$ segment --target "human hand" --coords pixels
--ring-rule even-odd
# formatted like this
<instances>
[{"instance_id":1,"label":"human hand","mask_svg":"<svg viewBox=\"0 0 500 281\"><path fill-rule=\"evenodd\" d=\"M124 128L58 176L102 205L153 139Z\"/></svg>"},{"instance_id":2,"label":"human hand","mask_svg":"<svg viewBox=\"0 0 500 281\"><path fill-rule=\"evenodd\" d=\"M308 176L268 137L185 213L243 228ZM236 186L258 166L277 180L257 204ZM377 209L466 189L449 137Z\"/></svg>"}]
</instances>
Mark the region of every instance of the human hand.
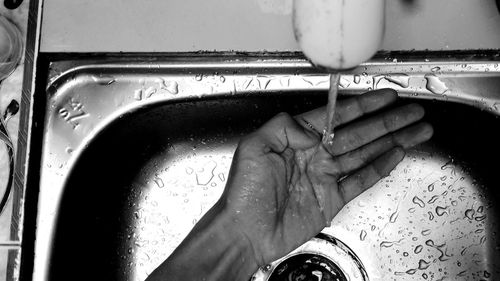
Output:
<instances>
[{"instance_id":1,"label":"human hand","mask_svg":"<svg viewBox=\"0 0 500 281\"><path fill-rule=\"evenodd\" d=\"M417 123L424 115L424 109L415 103L380 112L379 111L393 103L397 97L396 91L384 89L337 102L335 126L342 126L335 131L335 136L332 146L326 148L320 141L325 122L325 108L321 108L293 117L285 113L277 115L256 131L241 140L234 157L225 191L218 203L231 214L233 222L231 228L240 234L252 250L256 264L262 266L282 257L319 233L347 203L388 174L404 158L404 149L428 140L433 132L431 125L421 122ZM366 115L377 111L375 115Z\"/></svg>"}]
</instances>

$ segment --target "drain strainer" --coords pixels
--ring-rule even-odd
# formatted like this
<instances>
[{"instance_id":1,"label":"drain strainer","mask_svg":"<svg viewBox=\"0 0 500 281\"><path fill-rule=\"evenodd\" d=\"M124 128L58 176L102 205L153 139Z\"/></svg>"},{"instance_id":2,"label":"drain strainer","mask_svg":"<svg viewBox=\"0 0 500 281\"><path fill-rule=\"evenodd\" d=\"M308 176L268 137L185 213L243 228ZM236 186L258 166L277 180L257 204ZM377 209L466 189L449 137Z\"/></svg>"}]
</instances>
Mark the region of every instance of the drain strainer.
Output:
<instances>
[{"instance_id":1,"label":"drain strainer","mask_svg":"<svg viewBox=\"0 0 500 281\"><path fill-rule=\"evenodd\" d=\"M258 281L358 281L369 281L368 276L360 260L350 248L339 240L331 236L321 233L286 256L258 270L251 280Z\"/></svg>"}]
</instances>

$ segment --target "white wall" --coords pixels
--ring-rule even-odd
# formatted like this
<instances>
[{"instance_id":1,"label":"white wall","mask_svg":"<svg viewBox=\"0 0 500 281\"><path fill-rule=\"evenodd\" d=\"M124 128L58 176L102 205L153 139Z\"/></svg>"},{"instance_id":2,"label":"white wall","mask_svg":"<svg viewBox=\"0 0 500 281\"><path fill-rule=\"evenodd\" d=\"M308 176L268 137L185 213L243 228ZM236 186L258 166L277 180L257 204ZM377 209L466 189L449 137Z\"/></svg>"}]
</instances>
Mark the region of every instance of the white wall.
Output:
<instances>
[{"instance_id":1,"label":"white wall","mask_svg":"<svg viewBox=\"0 0 500 281\"><path fill-rule=\"evenodd\" d=\"M41 52L97 52L101 51L148 52L196 51L201 50L283 51L298 50L292 32L290 10L292 0L44 0ZM387 0L386 37L382 48L387 50L430 49L436 50L447 49L484 49L489 48L500 49L500 14L495 5L495 0Z\"/></svg>"}]
</instances>

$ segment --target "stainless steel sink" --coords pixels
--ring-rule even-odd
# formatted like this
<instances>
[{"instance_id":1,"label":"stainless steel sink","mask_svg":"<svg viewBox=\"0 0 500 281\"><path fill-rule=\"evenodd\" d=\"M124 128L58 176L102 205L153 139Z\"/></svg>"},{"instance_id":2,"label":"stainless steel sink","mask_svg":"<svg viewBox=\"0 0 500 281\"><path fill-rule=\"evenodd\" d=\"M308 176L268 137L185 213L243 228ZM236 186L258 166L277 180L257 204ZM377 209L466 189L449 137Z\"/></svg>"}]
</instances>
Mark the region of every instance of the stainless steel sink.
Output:
<instances>
[{"instance_id":1,"label":"stainless steel sink","mask_svg":"<svg viewBox=\"0 0 500 281\"><path fill-rule=\"evenodd\" d=\"M256 128L278 112L299 113L325 104L329 76L316 70L306 61L296 55L220 56L199 54L195 56L59 61L50 65L41 165L33 280L142 280L173 251L197 221L219 197L225 184L233 153L239 138ZM436 129L432 141L411 150L392 174L345 207L325 232L342 242L358 256L370 280L500 280L499 210L498 205L500 180L498 175L500 108L500 56L426 56L402 54L398 56L381 56L342 76L341 89L342 96L355 95L374 88L391 87L399 91L403 102L418 100L427 110L426 118Z\"/></svg>"}]
</instances>

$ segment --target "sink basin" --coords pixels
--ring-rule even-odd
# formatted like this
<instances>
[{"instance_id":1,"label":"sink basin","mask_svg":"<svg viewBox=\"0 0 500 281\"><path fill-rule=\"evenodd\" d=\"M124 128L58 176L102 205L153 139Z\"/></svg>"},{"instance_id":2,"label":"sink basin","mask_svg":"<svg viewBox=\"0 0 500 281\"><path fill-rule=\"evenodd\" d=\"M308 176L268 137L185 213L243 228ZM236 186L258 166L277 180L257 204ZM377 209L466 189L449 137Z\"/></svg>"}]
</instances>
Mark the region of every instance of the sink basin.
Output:
<instances>
[{"instance_id":1,"label":"sink basin","mask_svg":"<svg viewBox=\"0 0 500 281\"><path fill-rule=\"evenodd\" d=\"M61 61L50 63L41 165L33 280L142 280L172 252L201 217L222 194L235 148L240 137L250 132L281 111L296 114L325 104L329 75L317 71L301 57L291 54L278 56L177 56L157 58L111 58L91 60ZM499 179L495 160L500 159L498 128L500 124L500 78L499 57L422 57L407 54L375 59L342 76L341 93L343 97L358 94L373 88L391 87L398 90L404 102L417 101L426 108L426 119L435 127L435 136L427 143L408 151L407 156L388 177L347 205L323 232L341 241L357 255L370 280L500 280L499 207Z\"/></svg>"}]
</instances>

